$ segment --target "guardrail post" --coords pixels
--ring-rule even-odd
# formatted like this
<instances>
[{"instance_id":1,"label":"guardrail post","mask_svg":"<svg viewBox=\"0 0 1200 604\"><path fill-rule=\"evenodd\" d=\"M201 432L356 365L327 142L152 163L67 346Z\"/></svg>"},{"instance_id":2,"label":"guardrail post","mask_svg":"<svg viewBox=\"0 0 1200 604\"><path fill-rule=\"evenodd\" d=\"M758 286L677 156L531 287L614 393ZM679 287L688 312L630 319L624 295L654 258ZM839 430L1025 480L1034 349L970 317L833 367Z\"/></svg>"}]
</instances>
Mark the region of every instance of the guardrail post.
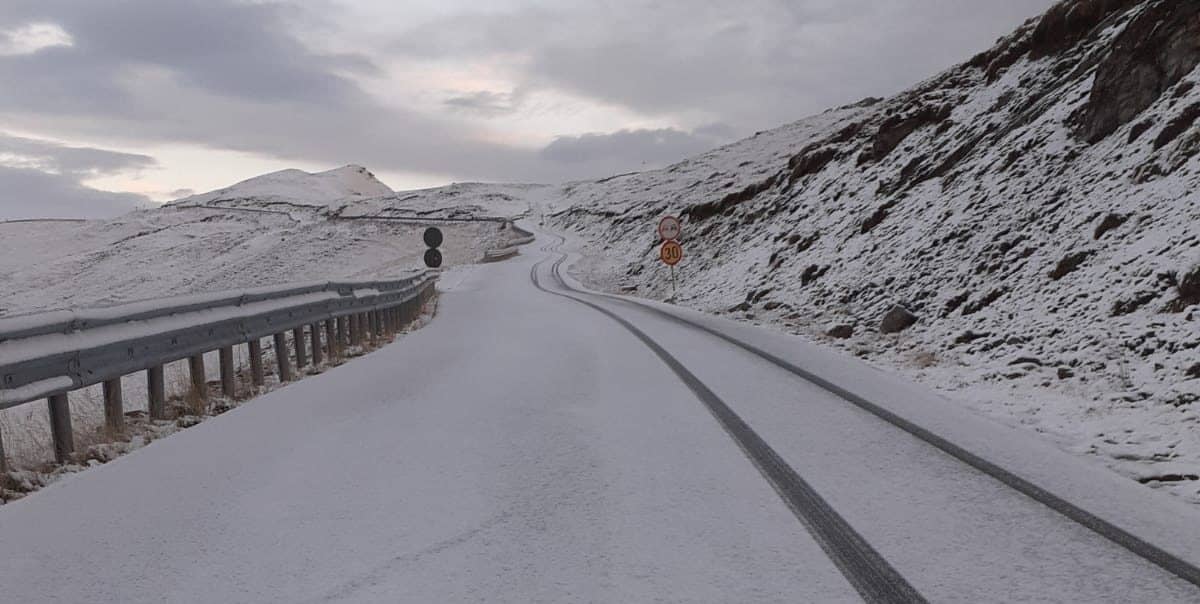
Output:
<instances>
[{"instance_id":1,"label":"guardrail post","mask_svg":"<svg viewBox=\"0 0 1200 604\"><path fill-rule=\"evenodd\" d=\"M2 432L0 432L0 474L7 473L8 471L8 467L6 455L4 449Z\"/></svg>"},{"instance_id":2,"label":"guardrail post","mask_svg":"<svg viewBox=\"0 0 1200 604\"><path fill-rule=\"evenodd\" d=\"M338 358L338 346L336 336L335 319L328 319L323 323L325 323L327 355L332 363Z\"/></svg>"},{"instance_id":3,"label":"guardrail post","mask_svg":"<svg viewBox=\"0 0 1200 604\"><path fill-rule=\"evenodd\" d=\"M236 399L237 397L235 377L236 378L233 346L226 346L219 349L219 359L222 389L224 395L230 399Z\"/></svg>"},{"instance_id":4,"label":"guardrail post","mask_svg":"<svg viewBox=\"0 0 1200 604\"><path fill-rule=\"evenodd\" d=\"M123 435L125 431L123 404L123 391L120 377L103 382L103 389L106 431L110 437L118 437Z\"/></svg>"},{"instance_id":5,"label":"guardrail post","mask_svg":"<svg viewBox=\"0 0 1200 604\"><path fill-rule=\"evenodd\" d=\"M306 346L306 340L304 332L304 327L300 326L293 330L293 338L296 356L296 367L298 372L308 365Z\"/></svg>"},{"instance_id":6,"label":"guardrail post","mask_svg":"<svg viewBox=\"0 0 1200 604\"><path fill-rule=\"evenodd\" d=\"M369 328L369 313L358 313L358 322L359 326L358 339L358 345L363 346L368 338Z\"/></svg>"},{"instance_id":7,"label":"guardrail post","mask_svg":"<svg viewBox=\"0 0 1200 604\"><path fill-rule=\"evenodd\" d=\"M339 349L345 350L349 345L348 321L348 317L341 317L337 319L337 330Z\"/></svg>"},{"instance_id":8,"label":"guardrail post","mask_svg":"<svg viewBox=\"0 0 1200 604\"><path fill-rule=\"evenodd\" d=\"M74 451L74 444L68 399L68 395L64 393L50 396L48 400L48 408L53 445L56 461L60 463L66 463Z\"/></svg>"},{"instance_id":9,"label":"guardrail post","mask_svg":"<svg viewBox=\"0 0 1200 604\"><path fill-rule=\"evenodd\" d=\"M162 420L166 419L166 404L165 383L164 366L158 365L147 370L148 407L150 418L154 420Z\"/></svg>"},{"instance_id":10,"label":"guardrail post","mask_svg":"<svg viewBox=\"0 0 1200 604\"><path fill-rule=\"evenodd\" d=\"M353 314L348 316L349 326L349 333L350 345L353 346L357 345L358 323L358 314Z\"/></svg>"},{"instance_id":11,"label":"guardrail post","mask_svg":"<svg viewBox=\"0 0 1200 604\"><path fill-rule=\"evenodd\" d=\"M369 338L372 346L377 345L379 336L378 319L378 315L377 311L369 311L368 316L368 322L370 330Z\"/></svg>"},{"instance_id":12,"label":"guardrail post","mask_svg":"<svg viewBox=\"0 0 1200 604\"><path fill-rule=\"evenodd\" d=\"M204 354L200 353L189 358L189 370L193 393L202 401L208 399L207 382Z\"/></svg>"},{"instance_id":13,"label":"guardrail post","mask_svg":"<svg viewBox=\"0 0 1200 604\"><path fill-rule=\"evenodd\" d=\"M264 386L265 382L262 347L260 338L254 338L248 342L248 348L252 379L252 383L256 388L260 388Z\"/></svg>"},{"instance_id":14,"label":"guardrail post","mask_svg":"<svg viewBox=\"0 0 1200 604\"><path fill-rule=\"evenodd\" d=\"M287 382L292 380L292 373L289 355L287 348L286 337L285 332L275 333L273 339L279 377L280 382Z\"/></svg>"},{"instance_id":15,"label":"guardrail post","mask_svg":"<svg viewBox=\"0 0 1200 604\"><path fill-rule=\"evenodd\" d=\"M311 347L314 367L319 366L323 360L323 354L321 341L320 328L319 323L315 323L310 326Z\"/></svg>"}]
</instances>

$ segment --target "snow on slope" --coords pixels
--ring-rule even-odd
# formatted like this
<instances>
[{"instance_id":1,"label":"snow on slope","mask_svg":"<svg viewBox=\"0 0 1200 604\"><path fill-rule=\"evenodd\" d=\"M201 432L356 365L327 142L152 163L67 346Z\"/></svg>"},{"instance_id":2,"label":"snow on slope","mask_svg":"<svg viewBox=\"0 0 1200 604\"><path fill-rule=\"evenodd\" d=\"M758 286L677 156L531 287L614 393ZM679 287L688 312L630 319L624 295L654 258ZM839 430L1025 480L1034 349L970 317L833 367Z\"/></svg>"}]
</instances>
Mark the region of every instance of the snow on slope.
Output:
<instances>
[{"instance_id":1,"label":"snow on slope","mask_svg":"<svg viewBox=\"0 0 1200 604\"><path fill-rule=\"evenodd\" d=\"M286 169L246 180L225 188L172 202L159 209L137 211L111 220L82 222L41 221L0 224L0 277L6 285L0 293L0 315L78 306L96 306L144 298L320 279L359 279L388 278L423 265L422 224L375 221L342 221L338 218L368 216L505 217L523 214L542 187L535 185L459 185L423 191L395 193L364 168L352 165L318 174ZM493 222L441 224L446 239L443 249L446 266L478 262L487 250L506 247L511 233Z\"/></svg>"},{"instance_id":2,"label":"snow on slope","mask_svg":"<svg viewBox=\"0 0 1200 604\"><path fill-rule=\"evenodd\" d=\"M550 224L592 241L579 275L594 285L660 299L670 292L665 270L657 261L655 223L662 214L682 213L687 257L680 269L680 303L810 335L924 380L1005 421L1047 433L1069 449L1101 456L1125 474L1200 502L1200 352L1200 102L1200 4L1187 2L1069 0L999 42L996 47L891 99L834 110L658 171L567 186L552 204L542 206ZM918 324L898 334L881 334L881 318L898 303L918 317ZM825 335L835 326L854 334L846 340Z\"/></svg>"},{"instance_id":3,"label":"snow on slope","mask_svg":"<svg viewBox=\"0 0 1200 604\"><path fill-rule=\"evenodd\" d=\"M6 287L0 293L0 315L78 306L97 306L138 299L302 281L329 279L367 279L395 277L422 266L422 225L359 221L296 220L287 214L192 207L171 207L134 212L112 220L81 223L36 223L0 224L0 278ZM493 223L465 223L446 226L444 250L447 266L477 262L486 250L504 246L508 234Z\"/></svg>"},{"instance_id":4,"label":"snow on slope","mask_svg":"<svg viewBox=\"0 0 1200 604\"><path fill-rule=\"evenodd\" d=\"M309 173L295 169L284 170L255 177L218 190L177 200L169 205L226 205L243 206L248 204L265 208L275 205L295 205L326 206L342 200L384 196L394 193L363 166L348 165L341 168L318 173Z\"/></svg>"},{"instance_id":5,"label":"snow on slope","mask_svg":"<svg viewBox=\"0 0 1200 604\"><path fill-rule=\"evenodd\" d=\"M333 214L346 217L361 216L420 216L444 218L487 217L514 217L523 215L529 210L530 204L557 194L557 188L545 185L527 184L456 183L448 186L419 190L397 192L393 194L361 200L350 200L333 209Z\"/></svg>"}]
</instances>

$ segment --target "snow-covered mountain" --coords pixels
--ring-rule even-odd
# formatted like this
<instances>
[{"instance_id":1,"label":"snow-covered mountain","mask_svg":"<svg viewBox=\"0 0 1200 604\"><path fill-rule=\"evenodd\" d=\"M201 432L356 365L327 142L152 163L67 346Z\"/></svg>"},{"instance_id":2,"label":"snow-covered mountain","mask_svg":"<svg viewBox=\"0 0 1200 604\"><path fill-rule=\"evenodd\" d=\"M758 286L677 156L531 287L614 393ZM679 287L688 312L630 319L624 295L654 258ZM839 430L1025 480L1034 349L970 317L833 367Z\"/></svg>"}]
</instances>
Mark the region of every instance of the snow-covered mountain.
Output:
<instances>
[{"instance_id":1,"label":"snow-covered mountain","mask_svg":"<svg viewBox=\"0 0 1200 604\"><path fill-rule=\"evenodd\" d=\"M216 206L237 206L250 204L265 208L280 205L328 206L343 201L391 195L393 191L362 166L348 165L343 167L319 173L310 173L295 169L282 170L248 179L222 189L177 200L167 205L174 206L203 205Z\"/></svg>"},{"instance_id":2,"label":"snow-covered mountain","mask_svg":"<svg viewBox=\"0 0 1200 604\"><path fill-rule=\"evenodd\" d=\"M663 299L671 284L657 258L655 224L661 215L682 214L687 258L680 270L680 303L784 326L938 384L995 416L1052 434L1072 448L1104 455L1123 470L1144 480L1167 477L1175 488L1200 501L1200 487L1185 477L1200 475L1200 133L1200 3L1169 0L1067 0L998 42L995 47L891 99L867 101L810 118L661 170L566 186L548 221L590 242L579 275L599 286ZM917 322L897 334L883 334L882 319L898 305Z\"/></svg>"},{"instance_id":3,"label":"snow-covered mountain","mask_svg":"<svg viewBox=\"0 0 1200 604\"><path fill-rule=\"evenodd\" d=\"M369 200L392 200L397 195L362 166L349 166L313 175L299 170L285 170L252 178L220 190L179 200L161 208L138 211L104 221L0 223L0 278L6 285L0 293L0 316L75 306L96 306L138 299L298 281L385 278L422 266L422 225L371 221L337 221L339 212L356 203L374 209ZM509 234L493 223L457 223L444 225L446 240L443 249L447 266L479 261L487 250L506 246ZM450 210L462 214L471 212L450 203Z\"/></svg>"}]
</instances>

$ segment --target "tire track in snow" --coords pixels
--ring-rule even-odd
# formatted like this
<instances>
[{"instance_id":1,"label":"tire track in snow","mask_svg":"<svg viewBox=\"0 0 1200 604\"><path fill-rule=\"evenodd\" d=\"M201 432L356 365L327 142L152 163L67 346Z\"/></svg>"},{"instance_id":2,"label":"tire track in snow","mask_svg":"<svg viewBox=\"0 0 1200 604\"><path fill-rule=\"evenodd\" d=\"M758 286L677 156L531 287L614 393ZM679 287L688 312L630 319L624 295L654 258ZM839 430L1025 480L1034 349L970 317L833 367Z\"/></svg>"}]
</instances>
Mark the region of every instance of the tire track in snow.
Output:
<instances>
[{"instance_id":1,"label":"tire track in snow","mask_svg":"<svg viewBox=\"0 0 1200 604\"><path fill-rule=\"evenodd\" d=\"M543 260L532 267L530 277L535 287L546 293L568 299L596 310L618 323L654 352L697 397L776 491L784 502L866 602L885 603L926 602L920 594L768 444L718 396L665 349L634 325L600 305L544 287L538 278L538 269L548 260ZM566 258L564 254L551 266L551 274L564 290L575 292L560 276L560 266Z\"/></svg>"},{"instance_id":2,"label":"tire track in snow","mask_svg":"<svg viewBox=\"0 0 1200 604\"><path fill-rule=\"evenodd\" d=\"M703 332L750 353L847 401L949 455L959 461L1015 490L1193 585L1200 586L1200 568L1193 564L1145 540L978 455L838 385L771 353L720 331L641 302L605 293L578 290L565 283L557 273L558 267L566 258L565 254L555 264L555 276L565 289L575 293L600 297L627 305L671 321L677 324ZM561 240L565 243L564 237L553 235Z\"/></svg>"}]
</instances>

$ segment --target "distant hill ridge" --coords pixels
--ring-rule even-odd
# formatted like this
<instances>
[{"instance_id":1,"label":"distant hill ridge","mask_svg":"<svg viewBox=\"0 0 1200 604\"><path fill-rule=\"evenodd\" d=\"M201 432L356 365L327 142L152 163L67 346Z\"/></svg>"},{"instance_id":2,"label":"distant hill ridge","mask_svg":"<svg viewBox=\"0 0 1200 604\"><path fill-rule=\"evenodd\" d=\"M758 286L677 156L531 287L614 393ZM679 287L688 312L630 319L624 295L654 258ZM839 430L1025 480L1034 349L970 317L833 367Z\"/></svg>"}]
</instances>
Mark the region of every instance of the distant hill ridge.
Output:
<instances>
[{"instance_id":1,"label":"distant hill ridge","mask_svg":"<svg viewBox=\"0 0 1200 604\"><path fill-rule=\"evenodd\" d=\"M295 169L287 169L251 178L222 189L177 200L167 205L211 205L216 203L232 201L260 200L310 205L330 205L342 200L369 198L389 195L394 192L364 167L356 165L348 165L343 167L319 173L310 173Z\"/></svg>"}]
</instances>

